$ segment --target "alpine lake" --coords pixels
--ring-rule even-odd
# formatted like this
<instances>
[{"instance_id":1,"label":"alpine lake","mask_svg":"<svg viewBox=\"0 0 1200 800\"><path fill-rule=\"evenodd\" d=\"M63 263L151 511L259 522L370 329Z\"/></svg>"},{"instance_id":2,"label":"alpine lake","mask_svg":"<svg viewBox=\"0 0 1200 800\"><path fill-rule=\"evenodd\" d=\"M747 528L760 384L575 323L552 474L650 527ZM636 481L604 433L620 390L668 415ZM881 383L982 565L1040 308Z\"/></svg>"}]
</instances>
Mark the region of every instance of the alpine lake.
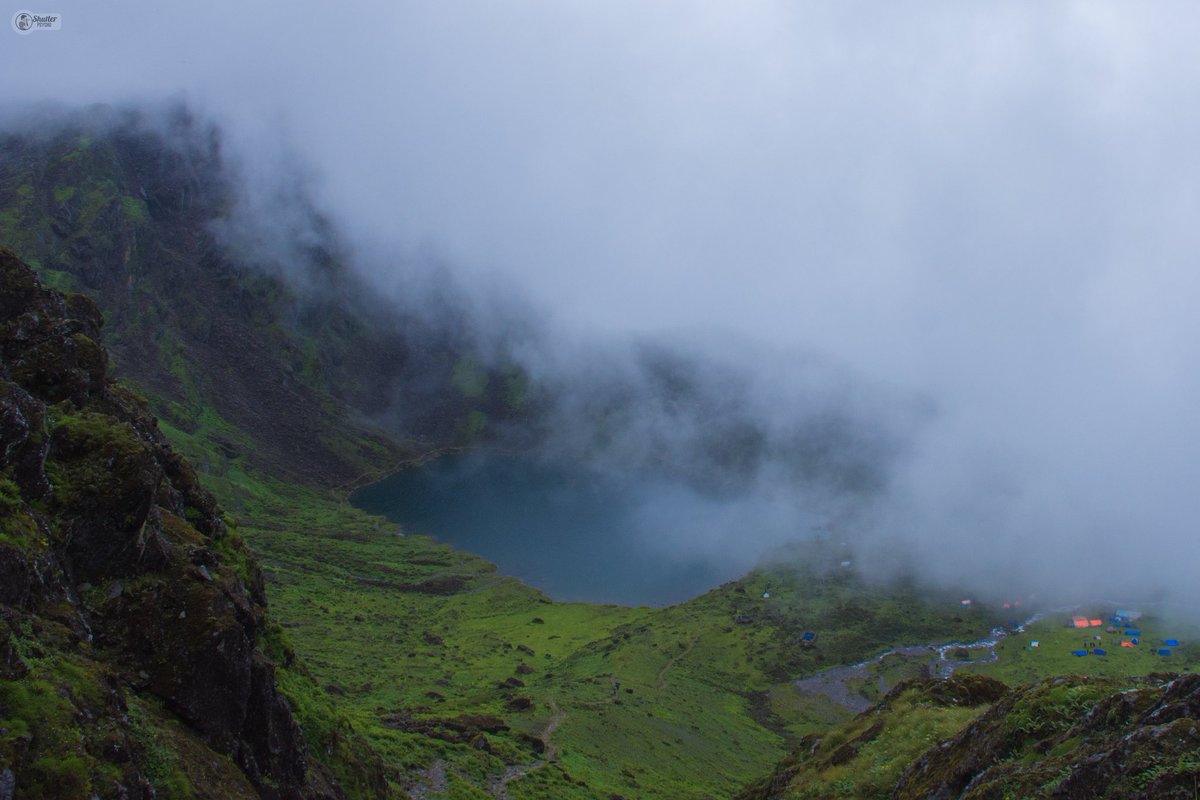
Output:
<instances>
[{"instance_id":1,"label":"alpine lake","mask_svg":"<svg viewBox=\"0 0 1200 800\"><path fill-rule=\"evenodd\" d=\"M516 456L478 453L443 457L357 490L349 500L354 506L398 523L405 533L429 535L456 548L485 557L497 565L501 573L514 576L557 600L632 605L664 606L687 600L743 573L745 566L686 554L687 549L663 544L680 536L669 514L646 514L647 500L653 495L692 496L695 490L661 477L603 471L576 463L552 462Z\"/></svg>"}]
</instances>

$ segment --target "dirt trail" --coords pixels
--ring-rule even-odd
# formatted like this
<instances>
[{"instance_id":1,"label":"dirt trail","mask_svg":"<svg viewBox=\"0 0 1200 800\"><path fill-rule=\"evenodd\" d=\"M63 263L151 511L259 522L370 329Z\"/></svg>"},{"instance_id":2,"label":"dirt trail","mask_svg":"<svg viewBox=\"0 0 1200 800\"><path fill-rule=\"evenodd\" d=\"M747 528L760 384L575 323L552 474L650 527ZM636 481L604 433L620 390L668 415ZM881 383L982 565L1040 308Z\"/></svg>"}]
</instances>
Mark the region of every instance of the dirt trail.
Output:
<instances>
[{"instance_id":1,"label":"dirt trail","mask_svg":"<svg viewBox=\"0 0 1200 800\"><path fill-rule=\"evenodd\" d=\"M540 735L544 748L544 756L526 764L509 766L504 772L489 778L487 788L494 800L510 800L507 787L510 782L522 778L529 773L546 765L557 761L557 748L551 743L551 737L566 717L566 713L562 711L554 700L548 700L552 713Z\"/></svg>"},{"instance_id":2,"label":"dirt trail","mask_svg":"<svg viewBox=\"0 0 1200 800\"><path fill-rule=\"evenodd\" d=\"M489 778L487 786L489 792L495 800L510 800L506 786L512 781L522 778L530 772L543 766L546 762L539 759L527 764L510 766L503 773Z\"/></svg>"},{"instance_id":3,"label":"dirt trail","mask_svg":"<svg viewBox=\"0 0 1200 800\"><path fill-rule=\"evenodd\" d=\"M554 699L550 698L549 704L552 714L541 734L541 739L545 747L544 755L546 761L551 762L557 761L558 748L552 744L551 739L552 735L566 718L566 713L561 710Z\"/></svg>"},{"instance_id":4,"label":"dirt trail","mask_svg":"<svg viewBox=\"0 0 1200 800\"><path fill-rule=\"evenodd\" d=\"M442 760L438 759L431 764L428 769L422 772L419 780L407 788L408 796L414 800L426 800L432 795L444 794L448 787L446 775L445 764Z\"/></svg>"},{"instance_id":5,"label":"dirt trail","mask_svg":"<svg viewBox=\"0 0 1200 800\"><path fill-rule=\"evenodd\" d=\"M657 675L657 688L660 690L665 689L666 675L670 668L681 658L689 653L698 639L700 634L695 634L686 644L685 648L677 654L672 656L662 668Z\"/></svg>"}]
</instances>

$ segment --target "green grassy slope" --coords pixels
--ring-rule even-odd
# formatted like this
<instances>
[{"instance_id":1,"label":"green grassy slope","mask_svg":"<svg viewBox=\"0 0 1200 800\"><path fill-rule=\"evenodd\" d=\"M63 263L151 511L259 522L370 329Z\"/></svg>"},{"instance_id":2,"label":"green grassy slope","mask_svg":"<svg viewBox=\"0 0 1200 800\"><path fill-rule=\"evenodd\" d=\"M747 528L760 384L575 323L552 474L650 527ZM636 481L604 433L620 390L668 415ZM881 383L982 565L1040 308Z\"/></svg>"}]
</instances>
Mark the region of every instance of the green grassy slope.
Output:
<instances>
[{"instance_id":1,"label":"green grassy slope","mask_svg":"<svg viewBox=\"0 0 1200 800\"><path fill-rule=\"evenodd\" d=\"M957 676L948 680L918 679L899 684L878 706L852 720L808 737L768 775L758 779L738 794L738 800L767 800L840 797L888 798L908 766L931 746L959 732L1008 691L1000 681L976 676Z\"/></svg>"},{"instance_id":2,"label":"green grassy slope","mask_svg":"<svg viewBox=\"0 0 1200 800\"><path fill-rule=\"evenodd\" d=\"M830 665L863 659L894 644L983 635L991 624L983 616L964 616L950 597L928 601L910 587L871 590L848 575L825 577L793 570L755 573L679 606L657 609L554 602L539 592L497 573L491 564L350 508L331 496L259 477L234 460L202 477L216 495L238 498L240 524L266 572L273 614L298 658L324 690L325 698L296 697L301 709L310 701L333 701L386 760L395 787L447 796L482 797L503 780L509 797L725 797L780 758L791 739L847 717L845 712L792 691L790 680ZM815 646L802 645L805 630L818 632ZM194 438L180 437L180 448L201 446Z\"/></svg>"}]
</instances>

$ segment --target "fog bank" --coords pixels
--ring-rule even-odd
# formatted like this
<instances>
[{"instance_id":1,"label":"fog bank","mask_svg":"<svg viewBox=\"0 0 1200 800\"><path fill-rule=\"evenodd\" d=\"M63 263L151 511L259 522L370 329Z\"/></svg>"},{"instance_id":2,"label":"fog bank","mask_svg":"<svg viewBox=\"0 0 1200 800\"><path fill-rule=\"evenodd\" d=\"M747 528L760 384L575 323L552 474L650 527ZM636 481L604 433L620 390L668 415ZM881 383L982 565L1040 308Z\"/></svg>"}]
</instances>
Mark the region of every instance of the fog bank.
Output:
<instances>
[{"instance_id":1,"label":"fog bank","mask_svg":"<svg viewBox=\"0 0 1200 800\"><path fill-rule=\"evenodd\" d=\"M277 198L303 194L336 225L360 269L398 296L439 274L559 394L564 421L595 413L613 386L631 399L606 453L707 464L686 454L717 424L747 423L774 441L834 418L839 446L822 473L797 476L784 452L767 453L743 487L782 528L752 516L737 536L706 534L687 521L670 547L742 552L775 543L798 503L852 531L859 565L879 575L907 569L940 583L974 583L993 594L1164 593L1194 604L1196 486L1200 484L1200 323L1192 307L1198 294L1200 61L1194 57L1195 5L1163 2L1146 8L1103 2L922 5L668 2L571 5L532 2L423 5L208 3L202 7L64 2L62 31L8 37L0 52L3 75L0 102L140 102L179 98L218 122L243 181L242 220L282 249L307 235ZM663 404L639 344L666 341L700 366L702 400L682 411ZM871 465L869 486L831 481L849 462ZM563 423L553 441L569 453L575 431Z\"/></svg>"}]
</instances>

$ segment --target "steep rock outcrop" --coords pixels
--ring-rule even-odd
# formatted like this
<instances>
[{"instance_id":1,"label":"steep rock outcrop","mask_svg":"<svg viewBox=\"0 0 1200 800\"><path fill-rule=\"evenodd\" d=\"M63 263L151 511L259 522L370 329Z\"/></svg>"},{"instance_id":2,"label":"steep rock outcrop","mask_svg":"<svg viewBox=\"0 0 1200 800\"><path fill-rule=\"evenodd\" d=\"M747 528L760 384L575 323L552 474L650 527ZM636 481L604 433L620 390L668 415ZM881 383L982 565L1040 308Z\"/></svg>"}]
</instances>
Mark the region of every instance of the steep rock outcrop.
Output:
<instances>
[{"instance_id":1,"label":"steep rock outcrop","mask_svg":"<svg viewBox=\"0 0 1200 800\"><path fill-rule=\"evenodd\" d=\"M1167 675L1122 681L1072 676L1052 678L1014 690L958 735L926 752L902 775L893 798L988 798L997 797L1096 798L1193 798L1200 765L1200 674L1176 677Z\"/></svg>"},{"instance_id":2,"label":"steep rock outcrop","mask_svg":"<svg viewBox=\"0 0 1200 800\"><path fill-rule=\"evenodd\" d=\"M918 800L1037 798L1140 800L1195 797L1200 761L1200 674L1123 678L1055 677L1011 689L992 679L975 675L956 675L947 680L922 679L900 683L879 705L823 734L806 737L774 770L742 791L738 800L787 800L797 798L858 796ZM971 720L969 708L984 709Z\"/></svg>"},{"instance_id":3,"label":"steep rock outcrop","mask_svg":"<svg viewBox=\"0 0 1200 800\"><path fill-rule=\"evenodd\" d=\"M334 798L342 795L323 768L309 757L301 730L275 684L275 668L258 647L266 610L261 573L213 499L200 486L193 469L169 447L142 399L107 380L107 357L100 343L101 316L92 301L48 290L11 251L0 249L0 772L20 796L152 797L158 787L189 782L198 796L241 796L251 791L268 798ZM184 723L175 736L192 744L163 751L162 734L177 723ZM216 767L188 764L184 753L207 748ZM214 770L209 786L195 785L205 770Z\"/></svg>"}]
</instances>

